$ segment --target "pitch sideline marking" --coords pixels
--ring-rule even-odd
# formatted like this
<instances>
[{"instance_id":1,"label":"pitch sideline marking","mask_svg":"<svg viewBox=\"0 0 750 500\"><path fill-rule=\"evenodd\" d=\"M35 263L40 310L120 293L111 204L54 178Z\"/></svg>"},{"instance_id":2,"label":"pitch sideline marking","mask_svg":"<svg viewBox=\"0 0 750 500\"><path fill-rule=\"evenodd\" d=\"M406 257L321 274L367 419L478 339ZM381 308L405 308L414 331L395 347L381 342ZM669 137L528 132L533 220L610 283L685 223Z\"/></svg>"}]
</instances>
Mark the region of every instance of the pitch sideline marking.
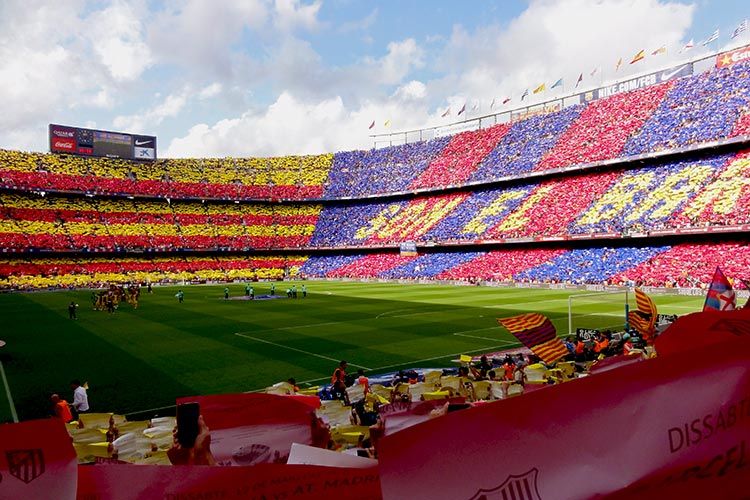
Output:
<instances>
[{"instance_id":1,"label":"pitch sideline marking","mask_svg":"<svg viewBox=\"0 0 750 500\"><path fill-rule=\"evenodd\" d=\"M14 403L11 393L8 381L3 367L2 362L0 362L0 375L2 379L5 391L10 408L12 420L16 423L20 422L19 421L18 417Z\"/></svg>"},{"instance_id":2,"label":"pitch sideline marking","mask_svg":"<svg viewBox=\"0 0 750 500\"><path fill-rule=\"evenodd\" d=\"M330 357L296 348L273 342L255 337L246 335L239 332L234 334L234 335L238 336L259 342L290 350L304 354L335 362L339 362L341 360L334 358ZM370 371L370 368L352 363L347 363L352 366Z\"/></svg>"}]
</instances>

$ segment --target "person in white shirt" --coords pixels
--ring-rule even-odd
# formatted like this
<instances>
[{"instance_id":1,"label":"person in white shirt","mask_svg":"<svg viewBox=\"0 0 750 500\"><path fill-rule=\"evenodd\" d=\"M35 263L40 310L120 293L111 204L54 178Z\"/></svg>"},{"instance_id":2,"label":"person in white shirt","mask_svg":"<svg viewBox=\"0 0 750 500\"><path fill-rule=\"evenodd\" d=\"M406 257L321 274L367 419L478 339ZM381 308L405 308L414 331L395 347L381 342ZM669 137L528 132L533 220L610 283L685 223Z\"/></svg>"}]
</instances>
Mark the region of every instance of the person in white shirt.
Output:
<instances>
[{"instance_id":1,"label":"person in white shirt","mask_svg":"<svg viewBox=\"0 0 750 500\"><path fill-rule=\"evenodd\" d=\"M89 404L86 389L81 385L79 380L76 379L71 381L70 385L73 390L73 401L71 405L77 413L84 413L89 411Z\"/></svg>"}]
</instances>

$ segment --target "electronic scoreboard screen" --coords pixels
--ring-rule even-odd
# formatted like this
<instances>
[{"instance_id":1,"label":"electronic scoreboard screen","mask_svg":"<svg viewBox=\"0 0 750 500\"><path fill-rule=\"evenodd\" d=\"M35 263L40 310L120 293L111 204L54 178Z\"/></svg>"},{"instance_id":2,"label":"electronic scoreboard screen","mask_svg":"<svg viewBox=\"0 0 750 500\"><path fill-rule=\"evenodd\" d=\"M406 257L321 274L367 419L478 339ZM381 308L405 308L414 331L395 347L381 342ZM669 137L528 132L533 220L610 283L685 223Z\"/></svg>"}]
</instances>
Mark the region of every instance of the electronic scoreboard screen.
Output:
<instances>
[{"instance_id":1,"label":"electronic scoreboard screen","mask_svg":"<svg viewBox=\"0 0 750 500\"><path fill-rule=\"evenodd\" d=\"M156 159L156 137L115 132L87 129L53 124L49 124L50 151L54 153L61 153L88 156L109 157L133 160L144 160L148 161Z\"/></svg>"}]
</instances>

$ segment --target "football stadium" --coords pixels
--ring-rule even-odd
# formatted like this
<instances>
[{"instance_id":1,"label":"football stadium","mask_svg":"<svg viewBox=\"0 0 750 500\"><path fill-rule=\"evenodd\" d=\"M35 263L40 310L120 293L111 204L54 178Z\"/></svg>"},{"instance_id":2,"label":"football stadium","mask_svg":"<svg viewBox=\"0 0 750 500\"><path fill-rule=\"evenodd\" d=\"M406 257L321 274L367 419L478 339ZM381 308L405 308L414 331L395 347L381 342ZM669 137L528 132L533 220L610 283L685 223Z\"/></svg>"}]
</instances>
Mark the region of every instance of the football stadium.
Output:
<instances>
[{"instance_id":1,"label":"football stadium","mask_svg":"<svg viewBox=\"0 0 750 500\"><path fill-rule=\"evenodd\" d=\"M241 136L222 143L240 121L211 103L215 128L201 128L179 113L193 92L197 110L230 90L218 82L202 89L186 84L184 96L135 118L113 115L114 104L103 104L88 118L73 104L34 115L36 134L26 148L14 128L0 149L0 498L126 499L301 498L411 499L746 498L750 489L750 162L750 33L740 11L731 11L724 27L695 42L687 20L671 43L630 51L632 39L606 68L592 55L562 77L526 70L522 86L481 96L446 89L423 116L401 101L403 91L422 97L448 86L410 81L366 113L354 112L362 129L352 133L346 123L307 132L322 137L312 149L293 143L298 124L285 123L271 148ZM222 17L231 31L256 15L277 36L303 43L297 30L310 30L307 50L331 27L323 2L276 1L239 11L220 1L208 12L187 1L175 11ZM627 8L697 14L693 4L607 0L601 2L537 0L508 11L509 34L531 15ZM143 48L177 38L190 29L167 19L171 7L146 7L169 31L143 34ZM118 65L105 65L111 82L128 80L119 91L155 83L124 77L133 70L121 45ZM340 24L338 35L347 39L394 13L382 5L361 21ZM467 36L476 48L493 50L487 25L467 34L456 21L450 41ZM82 19L103 22L135 6L117 1ZM30 59L0 64L0 71L19 71L34 86ZM172 128L218 134L190 146ZM131 43L145 28L132 19L117 40ZM220 61L224 34L200 47ZM415 74L444 66L421 53ZM321 76L303 64L291 79L310 81ZM539 65L553 63L529 47L519 50ZM228 53L244 43L245 33L225 42ZM10 44L13 28L1 22L0 39ZM361 82L337 66L334 77ZM173 66L160 75L165 93ZM413 117L391 118L400 105ZM366 99L380 91L363 84ZM36 113L32 101L20 115ZM385 85L400 85L409 72Z\"/></svg>"}]
</instances>

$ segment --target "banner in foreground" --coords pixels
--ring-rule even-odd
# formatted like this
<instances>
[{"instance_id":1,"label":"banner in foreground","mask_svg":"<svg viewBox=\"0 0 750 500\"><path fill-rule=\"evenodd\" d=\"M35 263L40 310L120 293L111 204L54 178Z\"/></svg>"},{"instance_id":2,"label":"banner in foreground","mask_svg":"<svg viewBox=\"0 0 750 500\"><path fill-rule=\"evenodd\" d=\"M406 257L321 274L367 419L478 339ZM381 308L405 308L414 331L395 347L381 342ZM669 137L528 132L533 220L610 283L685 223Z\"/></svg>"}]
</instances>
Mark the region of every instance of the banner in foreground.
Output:
<instances>
[{"instance_id":1,"label":"banner in foreground","mask_svg":"<svg viewBox=\"0 0 750 500\"><path fill-rule=\"evenodd\" d=\"M691 492L692 498L739 498L739 492L750 490L750 338L736 338L698 350L678 352L532 393L520 397L446 415L383 438L380 447L381 486L385 498L525 499L584 498L605 497L624 490L637 493L638 498L668 497L671 492Z\"/></svg>"}]
</instances>

